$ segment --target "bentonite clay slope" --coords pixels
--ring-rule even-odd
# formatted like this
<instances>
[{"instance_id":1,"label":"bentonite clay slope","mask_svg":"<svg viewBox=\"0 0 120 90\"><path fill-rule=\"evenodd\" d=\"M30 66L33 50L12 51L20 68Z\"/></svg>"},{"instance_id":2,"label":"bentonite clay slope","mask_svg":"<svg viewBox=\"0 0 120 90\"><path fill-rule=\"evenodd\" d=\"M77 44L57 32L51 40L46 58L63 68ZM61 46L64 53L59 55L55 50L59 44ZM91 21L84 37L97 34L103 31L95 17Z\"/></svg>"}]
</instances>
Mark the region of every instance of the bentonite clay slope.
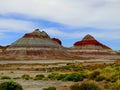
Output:
<instances>
[{"instance_id":1,"label":"bentonite clay slope","mask_svg":"<svg viewBox=\"0 0 120 90\"><path fill-rule=\"evenodd\" d=\"M61 45L56 42L53 41L46 32L42 31L41 33L39 30L40 29L37 29L31 33L28 33L24 35L24 36L13 43L12 43L10 47L61 47Z\"/></svg>"},{"instance_id":2,"label":"bentonite clay slope","mask_svg":"<svg viewBox=\"0 0 120 90\"><path fill-rule=\"evenodd\" d=\"M80 41L74 43L74 47L77 47L81 49L92 50L111 50L111 48L107 47L109 46L104 45L99 42L92 36L88 34L89 35L87 35Z\"/></svg>"},{"instance_id":3,"label":"bentonite clay slope","mask_svg":"<svg viewBox=\"0 0 120 90\"><path fill-rule=\"evenodd\" d=\"M88 35L85 36L82 40L75 43L74 42L74 46L70 49L72 50L68 50L72 55L79 56L84 59L90 60L91 59L114 59L120 57L116 54L112 53L112 49L105 45L104 45L98 41L92 36L88 34Z\"/></svg>"},{"instance_id":4,"label":"bentonite clay slope","mask_svg":"<svg viewBox=\"0 0 120 90\"><path fill-rule=\"evenodd\" d=\"M8 55L16 56L16 55L18 56L13 58L22 59L63 59L70 58L69 55L61 45L61 41L60 40L55 38L51 39L49 35L46 32L42 31L43 32L39 31L39 29L37 29L31 33L28 33L24 35L24 36L13 43L6 49L5 53Z\"/></svg>"}]
</instances>

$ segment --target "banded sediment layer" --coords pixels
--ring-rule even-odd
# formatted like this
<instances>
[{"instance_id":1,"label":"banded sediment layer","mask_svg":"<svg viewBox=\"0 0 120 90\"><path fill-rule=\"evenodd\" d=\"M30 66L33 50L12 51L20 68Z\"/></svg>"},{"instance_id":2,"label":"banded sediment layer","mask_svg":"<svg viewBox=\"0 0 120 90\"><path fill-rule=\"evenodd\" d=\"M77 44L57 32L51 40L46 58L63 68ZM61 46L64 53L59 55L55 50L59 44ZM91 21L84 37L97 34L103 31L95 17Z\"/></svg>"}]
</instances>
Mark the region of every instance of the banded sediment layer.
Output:
<instances>
[{"instance_id":1,"label":"banded sediment layer","mask_svg":"<svg viewBox=\"0 0 120 90\"><path fill-rule=\"evenodd\" d=\"M109 47L103 44L98 41L91 35L87 35L80 41L75 42L72 47L68 48L62 46L62 41L56 38L51 38L45 31L41 31L38 29L37 29L33 31L34 32L24 34L23 37L22 37L14 42L10 45L5 47L1 46L0 49L0 58L5 59L11 60L9 59L15 60L13 59L22 60L26 60L24 59L31 60L35 60L33 59L41 60L45 59L48 60L53 59L58 60L56 59L73 60L90 59L97 59L102 58L113 59L120 58L120 55L116 54L118 53L113 52L113 50Z\"/></svg>"}]
</instances>

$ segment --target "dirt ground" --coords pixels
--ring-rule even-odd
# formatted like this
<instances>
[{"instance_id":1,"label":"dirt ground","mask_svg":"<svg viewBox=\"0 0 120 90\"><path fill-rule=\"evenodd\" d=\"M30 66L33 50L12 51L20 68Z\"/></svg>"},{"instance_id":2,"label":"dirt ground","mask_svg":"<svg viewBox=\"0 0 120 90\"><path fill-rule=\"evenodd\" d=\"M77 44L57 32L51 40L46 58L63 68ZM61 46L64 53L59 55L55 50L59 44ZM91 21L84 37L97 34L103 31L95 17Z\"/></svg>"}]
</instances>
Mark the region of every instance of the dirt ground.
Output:
<instances>
[{"instance_id":1,"label":"dirt ground","mask_svg":"<svg viewBox=\"0 0 120 90\"><path fill-rule=\"evenodd\" d=\"M20 80L15 80L13 81L17 82L22 85L23 89L24 90L43 90L41 89L46 88L52 86L56 87L69 86L73 84L73 82L69 82L55 81L50 81L36 80L28 80L18 79ZM7 80L0 80L0 83L5 81Z\"/></svg>"},{"instance_id":2,"label":"dirt ground","mask_svg":"<svg viewBox=\"0 0 120 90\"><path fill-rule=\"evenodd\" d=\"M74 83L69 81L69 83L67 80L67 82L52 80L54 81L50 80L47 81L43 80L37 80L29 79L31 80L17 79L10 79L22 85L23 89L24 90L43 90L41 89L46 88L51 86L58 87L65 86L69 86L73 84ZM0 76L8 76L12 78L16 77L20 77L24 74L27 74L31 76L32 77L33 77L38 74L42 74L46 75L49 73L41 73L38 71L15 71L11 70L13 71L9 70L11 71L0 71ZM5 81L9 81L7 80L0 80L0 83Z\"/></svg>"},{"instance_id":3,"label":"dirt ground","mask_svg":"<svg viewBox=\"0 0 120 90\"><path fill-rule=\"evenodd\" d=\"M34 60L24 61L26 60L22 61L23 60L19 61L20 60L13 61L15 60L8 61L0 60L0 77L3 76L7 76L11 77L13 81L17 82L22 85L23 89L24 90L43 90L41 89L46 88L51 86L60 87L58 88L65 86L70 86L74 84L75 82L66 81L46 80L47 81L43 80L32 80L34 79L25 80L20 78L18 79L14 79L12 78L20 77L25 74L27 74L31 76L29 77L34 77L39 74L44 74L46 77L49 73L45 71L41 71L33 70L33 68L39 68L54 67L63 66L69 63L84 63L82 62L89 63L89 62L92 63L97 62L102 63L106 62L109 63L113 63L115 62L111 60L97 59L95 60L69 60L71 61L65 60ZM1 79L0 82L0 83L6 81ZM62 89L56 89L59 90L64 90ZM45 65L46 64L48 65ZM21 68L23 69L20 69Z\"/></svg>"}]
</instances>

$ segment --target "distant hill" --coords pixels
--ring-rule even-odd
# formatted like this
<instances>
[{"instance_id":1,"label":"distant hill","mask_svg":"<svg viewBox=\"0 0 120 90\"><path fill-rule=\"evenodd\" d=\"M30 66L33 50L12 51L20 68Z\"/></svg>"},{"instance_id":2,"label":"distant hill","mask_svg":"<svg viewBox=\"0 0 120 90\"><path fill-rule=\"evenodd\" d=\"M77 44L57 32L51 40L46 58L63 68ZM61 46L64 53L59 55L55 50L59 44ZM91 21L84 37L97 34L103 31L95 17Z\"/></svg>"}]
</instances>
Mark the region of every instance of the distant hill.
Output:
<instances>
[{"instance_id":1,"label":"distant hill","mask_svg":"<svg viewBox=\"0 0 120 90\"><path fill-rule=\"evenodd\" d=\"M11 59L26 60L24 59L30 60L31 58L31 60L35 59L39 60L48 59L46 60L53 59L58 59L71 60L75 60L92 59L104 58L107 59L118 59L120 57L118 53L114 52L113 51L111 48L103 44L98 41L91 35L87 35L80 41L75 42L72 47L68 48L62 46L62 43L60 39L56 38L52 38L44 31L40 31L39 29L35 29L33 32L24 34L23 37L20 38L14 42L10 45L5 47L1 46L0 47L1 52L0 55L0 59Z\"/></svg>"}]
</instances>

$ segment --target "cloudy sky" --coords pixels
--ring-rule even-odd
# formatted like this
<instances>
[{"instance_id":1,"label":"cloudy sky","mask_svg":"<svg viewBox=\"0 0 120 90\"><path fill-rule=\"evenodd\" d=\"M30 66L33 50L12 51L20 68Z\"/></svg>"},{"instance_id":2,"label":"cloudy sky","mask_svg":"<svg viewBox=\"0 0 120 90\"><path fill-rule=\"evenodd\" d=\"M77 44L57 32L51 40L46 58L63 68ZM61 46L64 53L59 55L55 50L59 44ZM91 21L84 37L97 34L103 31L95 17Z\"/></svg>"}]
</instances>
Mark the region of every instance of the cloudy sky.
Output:
<instances>
[{"instance_id":1,"label":"cloudy sky","mask_svg":"<svg viewBox=\"0 0 120 90\"><path fill-rule=\"evenodd\" d=\"M8 45L24 35L27 32L32 32L34 29L38 28L42 31L46 31L51 37L56 37L62 40L63 46L69 47L73 45L74 42L79 41L87 34L90 34L94 36L100 42L109 46L113 49L116 50L120 49L120 0L0 0L0 45Z\"/></svg>"}]
</instances>

